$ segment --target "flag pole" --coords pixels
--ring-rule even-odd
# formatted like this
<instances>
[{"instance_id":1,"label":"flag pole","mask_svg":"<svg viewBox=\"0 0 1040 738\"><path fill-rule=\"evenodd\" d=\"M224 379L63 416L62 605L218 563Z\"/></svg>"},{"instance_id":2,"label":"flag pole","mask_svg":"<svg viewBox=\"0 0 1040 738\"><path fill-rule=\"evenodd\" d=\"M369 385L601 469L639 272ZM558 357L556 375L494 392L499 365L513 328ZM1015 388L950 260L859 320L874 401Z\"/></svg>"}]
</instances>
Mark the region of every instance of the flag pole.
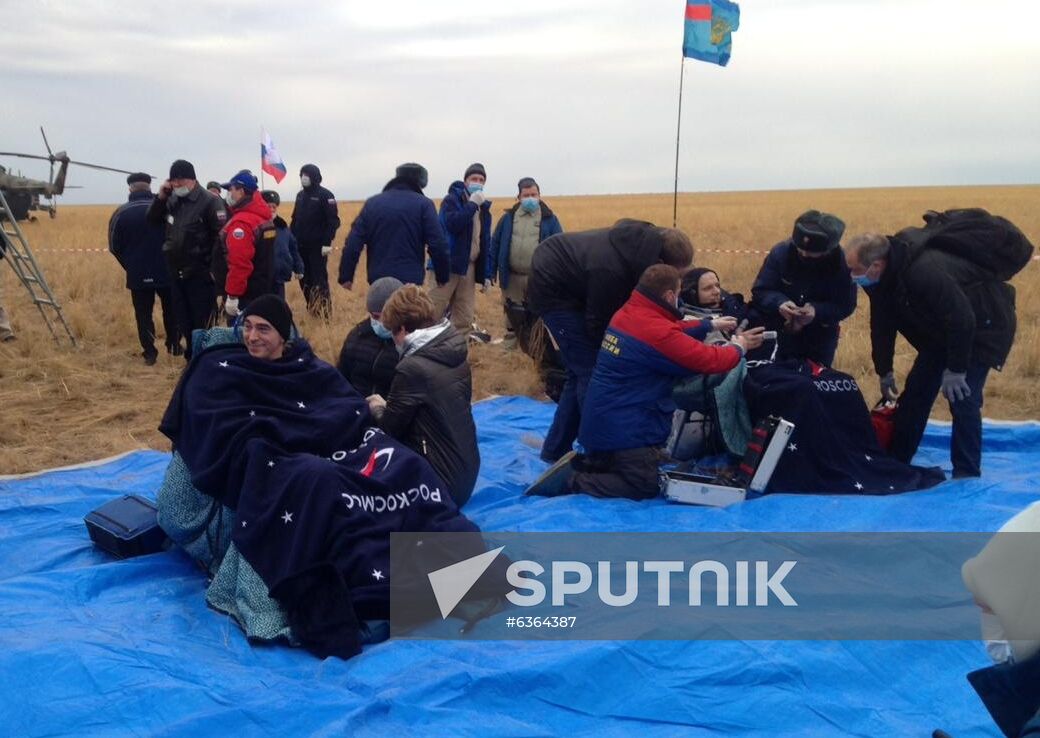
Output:
<instances>
[{"instance_id":1,"label":"flag pole","mask_svg":"<svg viewBox=\"0 0 1040 738\"><path fill-rule=\"evenodd\" d=\"M678 103L677 133L676 142L675 175L673 193L673 228L677 226L677 208L678 186L679 157L680 145L681 123L681 115L683 88L685 61L685 54L682 54Z\"/></svg>"},{"instance_id":2,"label":"flag pole","mask_svg":"<svg viewBox=\"0 0 1040 738\"><path fill-rule=\"evenodd\" d=\"M260 176L261 186L261 190L265 190L266 188L264 180L263 155L264 128L265 127L261 126L261 167Z\"/></svg>"}]
</instances>

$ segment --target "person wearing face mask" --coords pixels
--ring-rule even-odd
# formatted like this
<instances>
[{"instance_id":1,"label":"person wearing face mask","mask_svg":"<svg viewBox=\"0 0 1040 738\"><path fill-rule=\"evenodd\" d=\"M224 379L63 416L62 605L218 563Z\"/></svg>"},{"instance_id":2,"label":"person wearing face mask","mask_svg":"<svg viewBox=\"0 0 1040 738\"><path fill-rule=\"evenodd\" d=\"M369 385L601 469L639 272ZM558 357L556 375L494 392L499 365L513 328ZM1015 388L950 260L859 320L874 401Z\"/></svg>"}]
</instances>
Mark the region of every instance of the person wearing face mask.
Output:
<instances>
[{"instance_id":1,"label":"person wearing face mask","mask_svg":"<svg viewBox=\"0 0 1040 738\"><path fill-rule=\"evenodd\" d=\"M518 199L499 220L491 238L485 282L485 289L497 279L501 289L507 328L505 339L507 346L519 342L521 349L527 353L531 320L526 318L525 294L534 251L538 244L553 235L564 231L559 219L541 198L539 185L532 177L525 177L518 181Z\"/></svg>"},{"instance_id":2,"label":"person wearing face mask","mask_svg":"<svg viewBox=\"0 0 1040 738\"><path fill-rule=\"evenodd\" d=\"M868 233L853 237L846 250L851 279L864 288L870 302L872 357L884 400L898 399L890 454L908 463L916 452L939 391L949 403L952 418L951 457L954 478L981 475L982 411L984 386L990 369L1001 370L1013 344L1016 328L1014 290L980 265L937 248L913 247L901 238ZM918 352L901 395L897 390L893 364L896 334L902 334Z\"/></svg>"},{"instance_id":3,"label":"person wearing face mask","mask_svg":"<svg viewBox=\"0 0 1040 738\"><path fill-rule=\"evenodd\" d=\"M625 304L615 313L605 333L585 397L577 439L585 453L567 452L528 489L526 494L548 496L577 492L608 498L650 499L659 495L659 463L663 458L662 450L670 434L675 407L671 391L678 380L696 374L722 374L736 368L747 351L762 344L762 328L738 332L723 346L709 346L688 334L678 307L681 287L680 270L664 263L647 267Z\"/></svg>"},{"instance_id":4,"label":"person wearing face mask","mask_svg":"<svg viewBox=\"0 0 1040 738\"><path fill-rule=\"evenodd\" d=\"M344 340L337 365L339 371L362 396L379 395L385 397L389 395L390 386L396 369L399 357L391 334L381 321L381 315L385 304L392 294L404 284L394 277L382 277L369 285L366 300L367 316L355 325Z\"/></svg>"},{"instance_id":5,"label":"person wearing face mask","mask_svg":"<svg viewBox=\"0 0 1040 738\"><path fill-rule=\"evenodd\" d=\"M315 164L305 164L300 171L301 190L297 195L289 227L297 240L304 267L303 278L299 281L311 315L328 318L331 310L331 297L329 289L327 263L333 240L340 225L336 200L332 192L321 186L322 174Z\"/></svg>"},{"instance_id":6,"label":"person wearing face mask","mask_svg":"<svg viewBox=\"0 0 1040 738\"><path fill-rule=\"evenodd\" d=\"M227 219L227 214L220 200L198 184L193 164L180 158L171 164L169 176L148 208L147 218L152 222L165 224L165 238L163 250L171 280L171 297L181 335L186 339L185 359L190 360L192 353L192 330L209 328L216 320L216 287L211 273L212 255L220 245L221 233Z\"/></svg>"},{"instance_id":7,"label":"person wearing face mask","mask_svg":"<svg viewBox=\"0 0 1040 738\"><path fill-rule=\"evenodd\" d=\"M492 202L485 197L486 170L481 163L473 163L465 171L463 180L453 182L441 204L439 218L447 236L449 247L450 275L448 283L430 288L430 296L439 315L450 311L452 324L466 336L474 329L476 284L484 285L492 220L490 210Z\"/></svg>"},{"instance_id":8,"label":"person wearing face mask","mask_svg":"<svg viewBox=\"0 0 1040 738\"><path fill-rule=\"evenodd\" d=\"M832 367L838 343L840 322L852 314L856 306L856 289L851 280L839 243L844 230L844 223L834 215L811 210L804 213L795 221L792 237L775 245L769 252L753 285L751 309L754 324L762 323L767 330L776 330L780 336L776 359L807 359L828 367Z\"/></svg>"},{"instance_id":9,"label":"person wearing face mask","mask_svg":"<svg viewBox=\"0 0 1040 738\"><path fill-rule=\"evenodd\" d=\"M457 506L461 508L472 495L480 465L480 458L471 406L472 398L472 378L467 356L467 338L438 313L430 297L418 286L409 284L397 289L382 308L381 321L390 332L401 357L387 397L372 395L367 398L371 412L384 431L425 457L446 485Z\"/></svg>"},{"instance_id":10,"label":"person wearing face mask","mask_svg":"<svg viewBox=\"0 0 1040 738\"><path fill-rule=\"evenodd\" d=\"M274 293L285 300L285 284L294 278L303 279L304 265L299 253L296 240L285 221L276 213L281 200L278 192L270 190L261 191L261 196L270 209L271 217L276 231L275 246Z\"/></svg>"},{"instance_id":11,"label":"person wearing face mask","mask_svg":"<svg viewBox=\"0 0 1040 738\"><path fill-rule=\"evenodd\" d=\"M256 177L248 170L241 170L221 187L227 191L225 199L231 215L223 232L223 240L220 248L213 258L213 273L217 286L225 293L224 310L230 326L249 302L262 295L274 293L275 243L277 232L272 222L270 208L259 193Z\"/></svg>"}]
</instances>

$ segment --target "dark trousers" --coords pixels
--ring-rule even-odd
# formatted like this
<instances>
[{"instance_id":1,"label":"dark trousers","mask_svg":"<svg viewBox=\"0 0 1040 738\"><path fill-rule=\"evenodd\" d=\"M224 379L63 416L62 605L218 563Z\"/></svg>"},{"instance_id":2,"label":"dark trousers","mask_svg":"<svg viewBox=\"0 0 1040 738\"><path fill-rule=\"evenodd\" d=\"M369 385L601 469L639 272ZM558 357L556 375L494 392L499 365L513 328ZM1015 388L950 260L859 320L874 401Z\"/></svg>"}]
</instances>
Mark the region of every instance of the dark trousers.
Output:
<instances>
[{"instance_id":1,"label":"dark trousers","mask_svg":"<svg viewBox=\"0 0 1040 738\"><path fill-rule=\"evenodd\" d=\"M181 335L186 339L185 359L190 360L192 353L192 331L199 329L205 330L216 323L216 289L212 278L208 275L172 279L171 293L173 305Z\"/></svg>"},{"instance_id":2,"label":"dark trousers","mask_svg":"<svg viewBox=\"0 0 1040 738\"><path fill-rule=\"evenodd\" d=\"M941 387L943 371L946 367L945 352L921 351L916 358L899 401L895 417L891 454L898 460L909 463L917 451L930 413ZM951 456L954 476L976 476L980 474L982 437L981 414L984 386L990 368L973 362L968 368L966 380L971 392L969 398L949 404L952 417Z\"/></svg>"},{"instance_id":3,"label":"dark trousers","mask_svg":"<svg viewBox=\"0 0 1040 738\"><path fill-rule=\"evenodd\" d=\"M544 442L541 454L542 460L554 462L571 450L578 433L582 408L588 384L594 369L600 343L587 333L583 314L575 311L550 311L542 316L543 322L558 345L561 359L566 371L566 378L552 423Z\"/></svg>"},{"instance_id":4,"label":"dark trousers","mask_svg":"<svg viewBox=\"0 0 1040 738\"><path fill-rule=\"evenodd\" d=\"M575 473L571 479L570 486L573 491L606 498L623 498L639 500L655 498L660 494L659 473L660 450L655 447L646 447L576 457L574 463Z\"/></svg>"},{"instance_id":5,"label":"dark trousers","mask_svg":"<svg viewBox=\"0 0 1040 738\"><path fill-rule=\"evenodd\" d=\"M180 330L173 305L170 288L135 288L130 290L137 328L138 338L143 350L142 356L155 357L158 353L154 345L155 331L153 312L155 298L157 294L160 301L165 337L165 344L168 351L172 351L180 342Z\"/></svg>"},{"instance_id":6,"label":"dark trousers","mask_svg":"<svg viewBox=\"0 0 1040 738\"><path fill-rule=\"evenodd\" d=\"M309 312L315 315L328 316L331 311L331 298L328 279L327 263L328 259L321 254L321 245L306 245L300 244L299 249L300 255L304 263L304 276L300 284Z\"/></svg>"}]
</instances>

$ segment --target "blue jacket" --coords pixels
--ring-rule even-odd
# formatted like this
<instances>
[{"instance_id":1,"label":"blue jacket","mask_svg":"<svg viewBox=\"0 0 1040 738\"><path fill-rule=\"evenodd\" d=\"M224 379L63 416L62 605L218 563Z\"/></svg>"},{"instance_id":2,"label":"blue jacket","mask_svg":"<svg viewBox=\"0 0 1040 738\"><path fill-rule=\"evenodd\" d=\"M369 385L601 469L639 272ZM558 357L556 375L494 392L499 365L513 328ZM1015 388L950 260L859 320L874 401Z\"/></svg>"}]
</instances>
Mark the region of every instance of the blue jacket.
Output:
<instances>
[{"instance_id":1,"label":"blue jacket","mask_svg":"<svg viewBox=\"0 0 1040 738\"><path fill-rule=\"evenodd\" d=\"M519 207L519 202L506 211L496 226L490 242L490 249L486 274L489 279L498 278L500 287L506 290L509 280L509 258L512 239L514 217ZM559 220L543 200L540 204L541 210L541 218L539 232L539 243L553 235L564 231Z\"/></svg>"},{"instance_id":2,"label":"blue jacket","mask_svg":"<svg viewBox=\"0 0 1040 738\"><path fill-rule=\"evenodd\" d=\"M392 276L404 283L422 284L424 276L424 248L428 249L435 270L437 283L447 282L450 276L448 261L449 247L432 201L406 179L396 178L385 186L383 192L368 199L350 229L341 258L338 283L353 282L362 250L367 246L367 277L369 285L381 277Z\"/></svg>"},{"instance_id":3,"label":"blue jacket","mask_svg":"<svg viewBox=\"0 0 1040 738\"><path fill-rule=\"evenodd\" d=\"M162 250L165 237L164 225L152 222L146 216L155 196L151 191L130 193L128 202L120 206L111 216L108 231L110 252L114 255L126 272L126 287L130 289L153 288L164 288L170 285L169 274Z\"/></svg>"},{"instance_id":4,"label":"blue jacket","mask_svg":"<svg viewBox=\"0 0 1040 738\"><path fill-rule=\"evenodd\" d=\"M788 240L776 245L770 250L752 287L752 306L762 317L767 327L773 330L782 327L783 319L779 317L779 306L789 300L798 304L811 303L816 311L815 324L836 330L839 323L852 314L856 306L856 288L852 281L841 249L836 249L826 256L816 260L801 260L792 241Z\"/></svg>"},{"instance_id":5,"label":"blue jacket","mask_svg":"<svg viewBox=\"0 0 1040 738\"><path fill-rule=\"evenodd\" d=\"M737 366L742 357L741 348L731 345L716 347L707 345L688 334L678 310L636 287L628 300L612 319L604 336L584 401L578 437L580 444L590 453L660 446L666 442L671 428L672 414L676 408L671 396L674 384L680 378L697 373L712 374L727 372Z\"/></svg>"},{"instance_id":6,"label":"blue jacket","mask_svg":"<svg viewBox=\"0 0 1040 738\"><path fill-rule=\"evenodd\" d=\"M297 242L288 225L280 216L275 216L274 221L277 231L275 246L275 282L280 283L290 282L294 273L301 275L304 271L304 264L298 250Z\"/></svg>"},{"instance_id":7,"label":"blue jacket","mask_svg":"<svg viewBox=\"0 0 1040 738\"><path fill-rule=\"evenodd\" d=\"M454 274L465 275L468 269L471 252L473 221L474 214L478 211L478 207L469 201L469 196L464 183L456 180L450 186L447 194L441 203L439 217L450 246L450 271ZM476 282L481 283L485 280L492 221L490 211L491 201L487 200L479 207L481 228L479 252L474 265Z\"/></svg>"}]
</instances>

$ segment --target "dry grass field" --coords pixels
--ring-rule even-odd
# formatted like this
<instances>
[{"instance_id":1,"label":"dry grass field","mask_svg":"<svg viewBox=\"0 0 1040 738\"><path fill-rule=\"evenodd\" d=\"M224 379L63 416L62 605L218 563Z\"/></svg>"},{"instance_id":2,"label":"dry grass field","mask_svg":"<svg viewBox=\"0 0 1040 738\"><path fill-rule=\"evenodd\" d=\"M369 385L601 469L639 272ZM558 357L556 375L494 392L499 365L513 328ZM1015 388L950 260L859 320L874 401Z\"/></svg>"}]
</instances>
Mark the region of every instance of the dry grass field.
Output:
<instances>
[{"instance_id":1,"label":"dry grass field","mask_svg":"<svg viewBox=\"0 0 1040 738\"><path fill-rule=\"evenodd\" d=\"M132 309L120 267L106 251L106 223L114 206L61 207L57 220L22 224L47 279L57 295L80 346L57 346L11 270L0 264L4 302L18 335L17 342L0 344L0 474L15 473L89 460L144 446L164 450L170 445L155 429L184 362L161 354L158 365L146 368L139 355ZM846 220L849 235L871 229L885 233L919 223L923 210L979 205L1010 218L1040 244L1040 186L1015 187L925 188L685 194L679 200L679 225L691 235L697 249L696 263L717 269L727 290L747 293L767 248L788 235L794 218L809 207L834 212ZM1040 418L1040 334L1040 262L1033 262L1014 280L1018 290L1019 335L1006 369L988 382L985 415L1000 419ZM569 231L604 226L625 215L670 225L672 213L672 195L545 196ZM537 380L528 358L492 344L471 349L476 399L493 394L538 394ZM364 291L346 292L334 285L334 316L329 324L306 317L299 289L290 284L290 301L302 331L322 358L334 362L346 331L364 315ZM846 323L835 365L860 379L869 402L877 398L876 380L870 366L867 304L862 295L858 312ZM477 298L480 324L500 337L503 326L498 290ZM330 265L331 273L338 266L341 242L361 203L352 202L339 205L343 224ZM912 359L912 351L902 345L896 364L900 386ZM512 197L500 197L492 211L498 214ZM939 402L934 413L941 418L946 411Z\"/></svg>"}]
</instances>

